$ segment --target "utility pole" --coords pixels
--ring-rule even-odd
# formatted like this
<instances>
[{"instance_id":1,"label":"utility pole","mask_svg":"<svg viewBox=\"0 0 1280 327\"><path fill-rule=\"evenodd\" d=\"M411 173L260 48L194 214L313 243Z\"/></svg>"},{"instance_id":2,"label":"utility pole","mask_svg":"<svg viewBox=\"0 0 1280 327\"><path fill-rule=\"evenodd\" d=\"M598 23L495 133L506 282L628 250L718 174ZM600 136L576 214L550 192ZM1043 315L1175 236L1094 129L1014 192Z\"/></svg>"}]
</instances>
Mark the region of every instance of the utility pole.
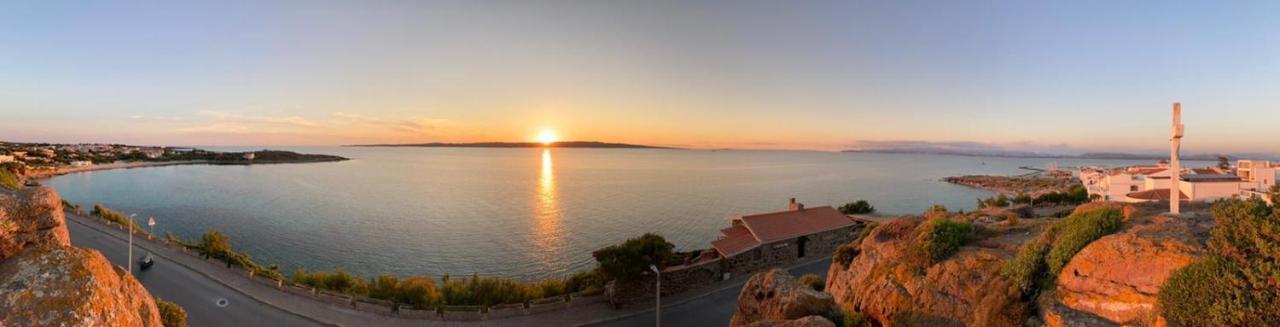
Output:
<instances>
[{"instance_id":1,"label":"utility pole","mask_svg":"<svg viewBox=\"0 0 1280 327\"><path fill-rule=\"evenodd\" d=\"M1172 108L1171 145L1170 170L1171 177L1170 194L1170 213L1176 215L1180 215L1180 183L1181 179L1180 174L1180 164L1179 160L1180 152L1180 141L1184 134L1184 127L1181 122L1181 107L1180 102L1174 102Z\"/></svg>"},{"instance_id":2,"label":"utility pole","mask_svg":"<svg viewBox=\"0 0 1280 327\"><path fill-rule=\"evenodd\" d=\"M128 254L126 262L128 268L128 272L132 277L132 272L133 258L132 254L133 244L133 234L134 218L136 217L136 213L130 215L129 224L127 227L127 231L129 235Z\"/></svg>"}]
</instances>

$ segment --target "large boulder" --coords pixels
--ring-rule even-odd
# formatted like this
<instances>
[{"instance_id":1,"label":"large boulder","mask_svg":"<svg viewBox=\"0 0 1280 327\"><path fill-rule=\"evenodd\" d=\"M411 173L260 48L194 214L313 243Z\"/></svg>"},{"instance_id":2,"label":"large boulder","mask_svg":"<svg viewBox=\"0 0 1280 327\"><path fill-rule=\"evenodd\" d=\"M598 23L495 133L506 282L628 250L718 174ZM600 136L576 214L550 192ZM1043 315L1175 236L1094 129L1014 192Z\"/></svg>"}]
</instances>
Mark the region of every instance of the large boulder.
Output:
<instances>
[{"instance_id":1,"label":"large boulder","mask_svg":"<svg viewBox=\"0 0 1280 327\"><path fill-rule=\"evenodd\" d=\"M69 247L54 248L30 248L0 263L0 326L162 326L157 305L147 290L137 281L117 266L113 266L98 251Z\"/></svg>"},{"instance_id":2,"label":"large boulder","mask_svg":"<svg viewBox=\"0 0 1280 327\"><path fill-rule=\"evenodd\" d=\"M1156 309L1157 295L1161 286L1174 271L1189 264L1204 254L1204 244L1212 221L1204 218L1177 218L1160 215L1130 222L1130 227L1118 233L1100 238L1077 253L1057 277L1057 288L1051 299L1062 307L1095 316L1117 324L1138 325L1164 325ZM1058 319L1044 319L1052 324L1053 320L1061 320L1063 325L1076 325L1069 315L1059 315ZM1041 310L1049 315L1065 310Z\"/></svg>"},{"instance_id":3,"label":"large boulder","mask_svg":"<svg viewBox=\"0 0 1280 327\"><path fill-rule=\"evenodd\" d=\"M769 271L755 274L744 286L739 296L737 309L731 321L731 326L834 326L826 317L836 316L839 312L831 295L823 292L816 291L811 287L802 283L782 270L774 269Z\"/></svg>"},{"instance_id":4,"label":"large boulder","mask_svg":"<svg viewBox=\"0 0 1280 327\"><path fill-rule=\"evenodd\" d=\"M48 188L26 188L13 195L0 194L0 259L12 256L29 247L70 247L69 235L65 223L61 200L57 193Z\"/></svg>"},{"instance_id":5,"label":"large boulder","mask_svg":"<svg viewBox=\"0 0 1280 327\"><path fill-rule=\"evenodd\" d=\"M1020 299L1019 290L997 272L1005 259L1011 257L1019 244L1039 233L1042 226L1031 222L1009 229L990 229L996 235L961 249L943 261L921 268L911 264L920 260L911 248L917 227L925 220L919 217L903 217L880 225L859 243L860 255L847 265L833 263L830 269L826 290L832 294L839 305L860 312L884 326L902 322L911 325L949 326L1009 326L1022 325L1031 305Z\"/></svg>"}]
</instances>

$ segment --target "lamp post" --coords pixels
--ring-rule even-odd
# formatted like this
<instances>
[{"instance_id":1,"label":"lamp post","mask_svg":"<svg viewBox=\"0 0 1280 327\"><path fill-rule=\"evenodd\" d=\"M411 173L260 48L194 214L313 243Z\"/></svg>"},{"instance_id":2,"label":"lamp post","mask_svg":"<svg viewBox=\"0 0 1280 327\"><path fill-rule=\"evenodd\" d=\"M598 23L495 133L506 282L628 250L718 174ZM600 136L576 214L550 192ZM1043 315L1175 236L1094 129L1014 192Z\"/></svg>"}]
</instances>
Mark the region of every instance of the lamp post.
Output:
<instances>
[{"instance_id":1,"label":"lamp post","mask_svg":"<svg viewBox=\"0 0 1280 327\"><path fill-rule=\"evenodd\" d=\"M661 295L660 291L661 285L661 272L656 266L651 264L650 267L651 271L655 272L657 277L656 280L656 286L655 297L656 301L655 310L655 316L656 326L661 327L661 301L660 299Z\"/></svg>"},{"instance_id":2,"label":"lamp post","mask_svg":"<svg viewBox=\"0 0 1280 327\"><path fill-rule=\"evenodd\" d=\"M128 269L129 274L132 275L132 260L133 238L133 233L134 219L137 214L135 213L130 215L129 226L127 227L127 231L129 235L128 254L126 262Z\"/></svg>"}]
</instances>

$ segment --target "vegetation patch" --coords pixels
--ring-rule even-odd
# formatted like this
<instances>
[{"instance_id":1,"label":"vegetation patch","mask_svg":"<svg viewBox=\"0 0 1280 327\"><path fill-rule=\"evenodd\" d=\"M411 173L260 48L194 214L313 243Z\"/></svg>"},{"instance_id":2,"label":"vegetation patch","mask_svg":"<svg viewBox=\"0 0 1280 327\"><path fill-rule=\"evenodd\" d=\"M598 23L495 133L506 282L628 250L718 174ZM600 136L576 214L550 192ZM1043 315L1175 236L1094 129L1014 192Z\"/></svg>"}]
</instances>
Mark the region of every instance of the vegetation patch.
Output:
<instances>
[{"instance_id":1,"label":"vegetation patch","mask_svg":"<svg viewBox=\"0 0 1280 327\"><path fill-rule=\"evenodd\" d=\"M157 300L156 302L163 327L187 327L187 314L184 308L174 303L161 300Z\"/></svg>"},{"instance_id":2,"label":"vegetation patch","mask_svg":"<svg viewBox=\"0 0 1280 327\"><path fill-rule=\"evenodd\" d=\"M639 237L630 239L621 244L609 246L593 252L593 256L597 261L599 272L608 280L629 281L644 277L650 270L650 266L653 265L660 269L664 268L675 256L673 252L674 245L668 242L661 236L649 232Z\"/></svg>"},{"instance_id":3,"label":"vegetation patch","mask_svg":"<svg viewBox=\"0 0 1280 327\"><path fill-rule=\"evenodd\" d=\"M133 229L136 233L140 233L146 235L150 235L147 231L136 224L134 222L131 218L124 214L113 210L106 207L101 204L95 204L95 205L91 213L92 215L113 223Z\"/></svg>"},{"instance_id":4,"label":"vegetation patch","mask_svg":"<svg viewBox=\"0 0 1280 327\"><path fill-rule=\"evenodd\" d=\"M1024 244L1016 255L1001 267L1001 274L1007 277L1020 289L1026 298L1034 297L1038 290L1051 286L1061 270L1079 250L1101 237L1118 231L1123 223L1121 209L1109 206L1099 206L1091 208L1084 208L1057 222L1035 239Z\"/></svg>"},{"instance_id":5,"label":"vegetation patch","mask_svg":"<svg viewBox=\"0 0 1280 327\"><path fill-rule=\"evenodd\" d=\"M864 200L857 200L857 201L848 203L841 206L839 209L840 212L847 215L858 214L870 214L875 212L875 208L868 201Z\"/></svg>"},{"instance_id":6,"label":"vegetation patch","mask_svg":"<svg viewBox=\"0 0 1280 327\"><path fill-rule=\"evenodd\" d=\"M821 277L815 274L805 274L799 278L799 282L806 285L810 286L813 290L818 291L823 291L825 284L825 280Z\"/></svg>"},{"instance_id":7,"label":"vegetation patch","mask_svg":"<svg viewBox=\"0 0 1280 327\"><path fill-rule=\"evenodd\" d=\"M6 170L0 170L0 188L1 188L13 191L19 190L21 188L21 184L17 175L10 171Z\"/></svg>"},{"instance_id":8,"label":"vegetation patch","mask_svg":"<svg viewBox=\"0 0 1280 327\"><path fill-rule=\"evenodd\" d=\"M954 253L962 246L968 243L975 230L973 225L968 222L955 221L946 217L934 217L917 227L915 242L916 249L927 259L927 266L946 259Z\"/></svg>"},{"instance_id":9,"label":"vegetation patch","mask_svg":"<svg viewBox=\"0 0 1280 327\"><path fill-rule=\"evenodd\" d=\"M1215 221L1208 244L1208 257L1175 271L1161 288L1158 299L1162 314L1174 326L1260 326L1271 325L1280 320L1280 210L1258 199L1245 200L1233 199L1217 203L1212 210Z\"/></svg>"},{"instance_id":10,"label":"vegetation patch","mask_svg":"<svg viewBox=\"0 0 1280 327\"><path fill-rule=\"evenodd\" d=\"M844 244L837 248L833 257L834 262L839 263L841 266L846 267L860 254L860 247L862 242L871 231L878 227L879 223L870 223L860 228L854 238L854 240L849 243Z\"/></svg>"}]
</instances>

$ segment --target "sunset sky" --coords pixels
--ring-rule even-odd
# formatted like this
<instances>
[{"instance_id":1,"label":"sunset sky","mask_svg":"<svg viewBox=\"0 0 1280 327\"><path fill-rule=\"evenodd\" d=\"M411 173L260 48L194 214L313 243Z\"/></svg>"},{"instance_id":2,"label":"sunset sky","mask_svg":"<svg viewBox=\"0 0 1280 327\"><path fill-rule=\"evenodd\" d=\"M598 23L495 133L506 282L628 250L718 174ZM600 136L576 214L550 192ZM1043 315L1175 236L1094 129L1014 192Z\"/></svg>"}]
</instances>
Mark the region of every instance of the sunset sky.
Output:
<instances>
[{"instance_id":1,"label":"sunset sky","mask_svg":"<svg viewBox=\"0 0 1280 327\"><path fill-rule=\"evenodd\" d=\"M975 142L1028 150L1159 150L1167 145L1170 102L1183 101L1188 151L1280 152L1280 7L1276 1L1232 1L1230 9L1209 1L800 1L315 1L103 2L7 1L0 3L0 140L178 145L322 145L401 142L532 141L543 129L554 129L562 140L589 140L707 148L770 148L834 150L893 141Z\"/></svg>"}]
</instances>

